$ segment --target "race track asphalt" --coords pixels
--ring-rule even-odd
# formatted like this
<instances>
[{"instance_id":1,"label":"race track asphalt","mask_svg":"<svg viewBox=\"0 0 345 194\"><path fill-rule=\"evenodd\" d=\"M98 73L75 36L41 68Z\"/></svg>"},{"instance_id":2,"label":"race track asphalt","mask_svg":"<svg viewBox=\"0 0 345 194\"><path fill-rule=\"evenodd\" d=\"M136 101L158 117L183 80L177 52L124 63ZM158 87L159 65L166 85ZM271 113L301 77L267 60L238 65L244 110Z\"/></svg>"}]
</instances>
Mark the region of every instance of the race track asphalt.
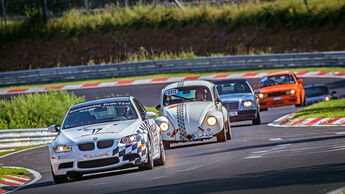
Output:
<instances>
[{"instance_id":1,"label":"race track asphalt","mask_svg":"<svg viewBox=\"0 0 345 194\"><path fill-rule=\"evenodd\" d=\"M293 128L279 128L267 126L272 121L289 113L297 111L293 106L273 108L266 112L261 112L262 125L252 126L250 122L232 123L232 129L233 139L223 143L216 143L214 139L207 141L173 145L172 149L167 150L167 162L164 166L156 167L152 170L140 171L135 168L88 175L79 180L57 185L52 181L47 146L19 153L0 159L1 165L20 166L33 169L41 173L42 179L36 183L14 193L212 193L216 192L223 193L321 193L332 190L345 185L345 127L315 127ZM158 104L159 90L167 84L154 84L142 86L124 86L111 88L80 90L73 91L78 95L86 95L88 99L114 94L127 94L136 96L147 106L153 106ZM345 80L337 79L323 79L305 78L305 84L316 83L325 83L340 96L345 96ZM251 84L258 80L250 79Z\"/></svg>"}]
</instances>

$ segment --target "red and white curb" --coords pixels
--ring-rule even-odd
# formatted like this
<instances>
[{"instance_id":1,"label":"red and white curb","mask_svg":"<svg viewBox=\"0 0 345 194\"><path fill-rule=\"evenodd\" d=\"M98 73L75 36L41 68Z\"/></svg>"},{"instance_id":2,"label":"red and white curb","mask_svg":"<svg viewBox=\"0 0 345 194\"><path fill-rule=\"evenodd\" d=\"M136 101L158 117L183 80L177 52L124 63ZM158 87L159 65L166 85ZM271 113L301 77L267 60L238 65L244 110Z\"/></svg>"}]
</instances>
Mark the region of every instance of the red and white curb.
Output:
<instances>
[{"instance_id":1,"label":"red and white curb","mask_svg":"<svg viewBox=\"0 0 345 194\"><path fill-rule=\"evenodd\" d=\"M25 168L21 168L9 166L2 166L8 168L24 169L28 171L32 174L34 178L32 179L26 176L18 175L6 175L2 177L2 180L0 180L0 193L9 193L17 190L32 184L38 181L41 177L40 173L37 172L33 170Z\"/></svg>"},{"instance_id":2,"label":"red and white curb","mask_svg":"<svg viewBox=\"0 0 345 194\"><path fill-rule=\"evenodd\" d=\"M147 84L164 83L168 83L181 81L192 80L213 80L228 79L251 78L261 78L268 73L257 73L226 74L222 74L205 76L194 76L180 77L164 78L148 79L138 80L120 81L110 82L90 83L86 84L66 85L54 86L50 87L34 88L26 88L6 90L0 90L0 95L13 94L26 93L39 92L43 92L51 90L64 90L93 88L112 87L117 86L138 85ZM295 72L296 76L301 77L312 77L333 78L340 78L345 79L345 72Z\"/></svg>"},{"instance_id":3,"label":"red and white curb","mask_svg":"<svg viewBox=\"0 0 345 194\"><path fill-rule=\"evenodd\" d=\"M320 127L325 126L331 127L329 126L345 126L345 118L343 117L329 118L293 118L292 114L289 114L278 119L267 125L277 127L305 127L316 126Z\"/></svg>"}]
</instances>

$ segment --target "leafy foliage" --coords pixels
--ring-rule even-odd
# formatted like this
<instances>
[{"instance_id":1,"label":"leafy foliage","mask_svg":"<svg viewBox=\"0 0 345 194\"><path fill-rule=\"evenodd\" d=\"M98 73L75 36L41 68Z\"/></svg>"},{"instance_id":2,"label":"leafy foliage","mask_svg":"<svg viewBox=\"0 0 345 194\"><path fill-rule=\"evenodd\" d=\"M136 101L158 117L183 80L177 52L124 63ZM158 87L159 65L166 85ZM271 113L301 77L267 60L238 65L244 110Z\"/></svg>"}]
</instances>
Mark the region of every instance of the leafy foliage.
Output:
<instances>
[{"instance_id":1,"label":"leafy foliage","mask_svg":"<svg viewBox=\"0 0 345 194\"><path fill-rule=\"evenodd\" d=\"M77 97L73 94L70 94L66 91L50 91L45 93L37 93L22 95L12 98L10 101L6 100L0 100L0 129L27 128L34 128L47 127L53 124L60 123L69 107L74 104L85 101L83 97Z\"/></svg>"}]
</instances>

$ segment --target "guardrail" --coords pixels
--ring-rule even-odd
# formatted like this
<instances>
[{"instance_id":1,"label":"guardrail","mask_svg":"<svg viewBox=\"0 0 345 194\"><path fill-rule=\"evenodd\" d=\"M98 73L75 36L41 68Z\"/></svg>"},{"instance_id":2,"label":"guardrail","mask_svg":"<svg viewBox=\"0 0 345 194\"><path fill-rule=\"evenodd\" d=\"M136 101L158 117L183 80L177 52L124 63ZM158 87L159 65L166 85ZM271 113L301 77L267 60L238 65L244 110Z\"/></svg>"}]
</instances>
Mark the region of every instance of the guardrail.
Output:
<instances>
[{"instance_id":1,"label":"guardrail","mask_svg":"<svg viewBox=\"0 0 345 194\"><path fill-rule=\"evenodd\" d=\"M18 129L0 130L0 152L2 151L6 151L15 148L20 147L37 145L50 143L54 140L57 134L58 133L54 133L50 132L45 128L39 128L35 129Z\"/></svg>"},{"instance_id":2,"label":"guardrail","mask_svg":"<svg viewBox=\"0 0 345 194\"><path fill-rule=\"evenodd\" d=\"M46 68L34 70L26 70L0 73L0 86L47 83L54 82L60 82L93 79L119 77L145 75L163 73L191 72L210 71L235 70L252 70L261 69L284 68L311 67L345 67L345 51L335 51L333 52L301 53L275 54L227 56L221 57L205 57L189 59L162 60L128 63L106 64L95 65L52 68Z\"/></svg>"}]
</instances>

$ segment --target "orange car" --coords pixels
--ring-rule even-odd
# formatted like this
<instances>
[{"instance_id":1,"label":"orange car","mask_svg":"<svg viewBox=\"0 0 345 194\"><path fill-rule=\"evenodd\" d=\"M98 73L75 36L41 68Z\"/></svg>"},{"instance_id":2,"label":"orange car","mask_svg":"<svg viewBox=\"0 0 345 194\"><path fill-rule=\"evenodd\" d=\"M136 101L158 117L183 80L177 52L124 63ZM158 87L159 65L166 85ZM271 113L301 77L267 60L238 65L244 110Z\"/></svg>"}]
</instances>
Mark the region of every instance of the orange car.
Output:
<instances>
[{"instance_id":1,"label":"orange car","mask_svg":"<svg viewBox=\"0 0 345 194\"><path fill-rule=\"evenodd\" d=\"M259 86L255 84L254 88L259 91L256 92L258 97L261 111L265 111L270 107L274 107L291 105L295 105L296 107L305 105L305 91L302 84L304 80L296 78L295 74L289 71L283 71L279 72L269 73L261 79Z\"/></svg>"}]
</instances>

